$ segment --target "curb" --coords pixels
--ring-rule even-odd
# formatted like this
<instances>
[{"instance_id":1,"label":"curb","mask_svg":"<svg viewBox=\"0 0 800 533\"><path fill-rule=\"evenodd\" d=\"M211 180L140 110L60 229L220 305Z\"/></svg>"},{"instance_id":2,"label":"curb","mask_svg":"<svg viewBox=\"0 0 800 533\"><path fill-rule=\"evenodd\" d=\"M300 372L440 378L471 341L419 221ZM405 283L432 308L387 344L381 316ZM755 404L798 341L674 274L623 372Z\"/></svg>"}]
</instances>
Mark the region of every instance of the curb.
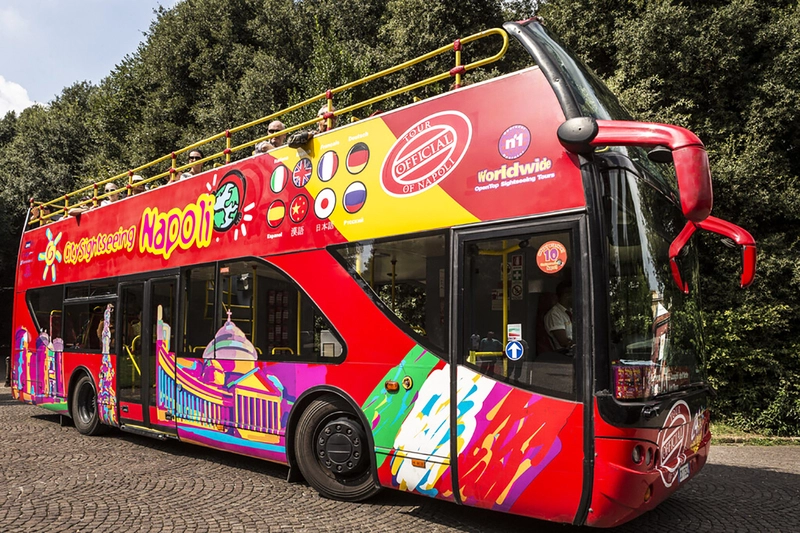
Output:
<instances>
[{"instance_id":1,"label":"curb","mask_svg":"<svg viewBox=\"0 0 800 533\"><path fill-rule=\"evenodd\" d=\"M800 445L800 437L778 437L772 436L750 435L742 436L726 435L712 436L712 444L731 444L754 445Z\"/></svg>"}]
</instances>

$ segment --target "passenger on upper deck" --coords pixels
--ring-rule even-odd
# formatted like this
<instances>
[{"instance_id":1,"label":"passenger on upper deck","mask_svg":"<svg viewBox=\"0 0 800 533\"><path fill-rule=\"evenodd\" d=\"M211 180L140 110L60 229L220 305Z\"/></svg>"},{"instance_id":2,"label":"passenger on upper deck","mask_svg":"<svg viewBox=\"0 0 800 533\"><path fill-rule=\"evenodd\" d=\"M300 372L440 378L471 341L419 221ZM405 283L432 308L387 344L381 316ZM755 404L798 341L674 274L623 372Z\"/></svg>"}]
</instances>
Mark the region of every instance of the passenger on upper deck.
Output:
<instances>
[{"instance_id":1,"label":"passenger on upper deck","mask_svg":"<svg viewBox=\"0 0 800 533\"><path fill-rule=\"evenodd\" d=\"M256 144L253 155L256 155L260 153L264 153L270 150L278 147L284 144L286 138L286 134L275 136L270 141L263 141ZM268 125L268 133L272 135L280 132L285 129L285 125L281 121L275 120Z\"/></svg>"},{"instance_id":2,"label":"passenger on upper deck","mask_svg":"<svg viewBox=\"0 0 800 533\"><path fill-rule=\"evenodd\" d=\"M317 124L317 131L306 131L298 132L290 136L288 140L288 145L293 148L298 148L308 143L316 134L325 132L335 128L337 125L337 117L333 115L330 119L331 123L330 129L328 126L328 121L325 117L328 111L327 104L318 111L317 115L320 119ZM331 114L337 110L331 105Z\"/></svg>"},{"instance_id":3,"label":"passenger on upper deck","mask_svg":"<svg viewBox=\"0 0 800 533\"><path fill-rule=\"evenodd\" d=\"M276 120L271 122L268 126L268 134L274 134L279 133L285 129L285 125L279 120ZM269 142L272 146L276 148L285 144L286 134L282 134L272 138Z\"/></svg>"},{"instance_id":4,"label":"passenger on upper deck","mask_svg":"<svg viewBox=\"0 0 800 533\"><path fill-rule=\"evenodd\" d=\"M112 183L107 183L104 188L105 194L112 193L101 201L100 206L108 205L119 200L119 193L113 192L118 190L116 184Z\"/></svg>"},{"instance_id":5,"label":"passenger on upper deck","mask_svg":"<svg viewBox=\"0 0 800 533\"><path fill-rule=\"evenodd\" d=\"M145 186L141 183L145 180L141 175L136 174L131 177L131 185L130 194L133 195L139 194L145 191Z\"/></svg>"},{"instance_id":6,"label":"passenger on upper deck","mask_svg":"<svg viewBox=\"0 0 800 533\"><path fill-rule=\"evenodd\" d=\"M45 225L50 223L55 220L52 218L44 218L51 214L49 206L35 206L31 209L30 220L35 221L41 225Z\"/></svg>"},{"instance_id":7,"label":"passenger on upper deck","mask_svg":"<svg viewBox=\"0 0 800 533\"><path fill-rule=\"evenodd\" d=\"M196 163L187 171L182 173L180 177L181 181L183 179L190 178L202 172L204 163ZM188 157L188 162L191 163L198 160L203 159L204 156L200 150L195 149L190 151Z\"/></svg>"}]
</instances>

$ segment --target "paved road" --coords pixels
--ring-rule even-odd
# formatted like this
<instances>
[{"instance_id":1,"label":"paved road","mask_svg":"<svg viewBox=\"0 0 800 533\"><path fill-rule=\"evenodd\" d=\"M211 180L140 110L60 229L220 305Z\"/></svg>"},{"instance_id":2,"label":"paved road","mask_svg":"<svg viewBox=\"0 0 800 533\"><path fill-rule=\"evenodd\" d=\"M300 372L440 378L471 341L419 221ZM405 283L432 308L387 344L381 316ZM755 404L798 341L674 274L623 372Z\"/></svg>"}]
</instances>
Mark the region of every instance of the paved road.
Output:
<instances>
[{"instance_id":1,"label":"paved road","mask_svg":"<svg viewBox=\"0 0 800 533\"><path fill-rule=\"evenodd\" d=\"M73 427L60 427L59 418L39 408L20 404L10 398L10 389L0 387L0 532L168 531L215 532L226 533L250 531L289 532L343 531L468 532L546 531L569 533L587 530L469 508L386 490L367 503L351 504L323 499L306 485L285 482L287 468L178 442L163 442L119 432L101 437L81 437ZM618 532L800 531L800 446L762 447L717 447L702 473L654 511L619 528Z\"/></svg>"}]
</instances>

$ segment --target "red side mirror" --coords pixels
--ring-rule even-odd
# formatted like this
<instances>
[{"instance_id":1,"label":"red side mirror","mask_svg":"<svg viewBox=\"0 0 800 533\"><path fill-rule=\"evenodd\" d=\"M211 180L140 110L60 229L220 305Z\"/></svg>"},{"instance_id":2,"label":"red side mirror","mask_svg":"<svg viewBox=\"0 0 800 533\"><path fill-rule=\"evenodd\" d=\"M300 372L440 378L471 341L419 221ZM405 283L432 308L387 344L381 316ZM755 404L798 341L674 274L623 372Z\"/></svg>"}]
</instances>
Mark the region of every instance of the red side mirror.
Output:
<instances>
[{"instance_id":1,"label":"red side mirror","mask_svg":"<svg viewBox=\"0 0 800 533\"><path fill-rule=\"evenodd\" d=\"M607 120L597 120L597 135L588 143L592 146L623 145L648 146L665 146L671 149L678 183L681 205L684 216L690 221L699 222L709 216L713 203L713 195L709 160L703 144L695 134L685 128L665 124Z\"/></svg>"},{"instance_id":2,"label":"red side mirror","mask_svg":"<svg viewBox=\"0 0 800 533\"><path fill-rule=\"evenodd\" d=\"M715 217L709 216L705 220L696 223L689 221L681 232L672 243L669 250L670 262L673 278L680 289L685 293L689 292L688 286L682 279L677 259L680 252L698 228L729 238L742 247L742 271L740 283L742 288L749 286L754 280L756 268L756 244L751 234L739 226Z\"/></svg>"}]
</instances>

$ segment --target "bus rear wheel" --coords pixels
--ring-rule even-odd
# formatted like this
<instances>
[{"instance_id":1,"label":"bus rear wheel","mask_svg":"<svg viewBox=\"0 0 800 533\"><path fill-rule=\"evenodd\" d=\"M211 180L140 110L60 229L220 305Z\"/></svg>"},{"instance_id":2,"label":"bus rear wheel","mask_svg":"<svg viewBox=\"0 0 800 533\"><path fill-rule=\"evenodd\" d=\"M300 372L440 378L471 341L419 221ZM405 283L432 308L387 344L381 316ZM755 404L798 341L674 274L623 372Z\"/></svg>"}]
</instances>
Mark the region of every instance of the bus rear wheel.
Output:
<instances>
[{"instance_id":1,"label":"bus rear wheel","mask_svg":"<svg viewBox=\"0 0 800 533\"><path fill-rule=\"evenodd\" d=\"M75 427L81 434L88 435L98 435L104 432L106 428L100 421L97 403L97 395L92 378L84 374L77 382L73 390L70 406Z\"/></svg>"},{"instance_id":2,"label":"bus rear wheel","mask_svg":"<svg viewBox=\"0 0 800 533\"><path fill-rule=\"evenodd\" d=\"M313 401L303 413L298 423L295 441L295 455L301 472L310 485L325 497L346 501L360 501L370 497L379 491L380 487L375 483L372 470L371 453L363 426L345 401L340 398L331 396Z\"/></svg>"}]
</instances>

